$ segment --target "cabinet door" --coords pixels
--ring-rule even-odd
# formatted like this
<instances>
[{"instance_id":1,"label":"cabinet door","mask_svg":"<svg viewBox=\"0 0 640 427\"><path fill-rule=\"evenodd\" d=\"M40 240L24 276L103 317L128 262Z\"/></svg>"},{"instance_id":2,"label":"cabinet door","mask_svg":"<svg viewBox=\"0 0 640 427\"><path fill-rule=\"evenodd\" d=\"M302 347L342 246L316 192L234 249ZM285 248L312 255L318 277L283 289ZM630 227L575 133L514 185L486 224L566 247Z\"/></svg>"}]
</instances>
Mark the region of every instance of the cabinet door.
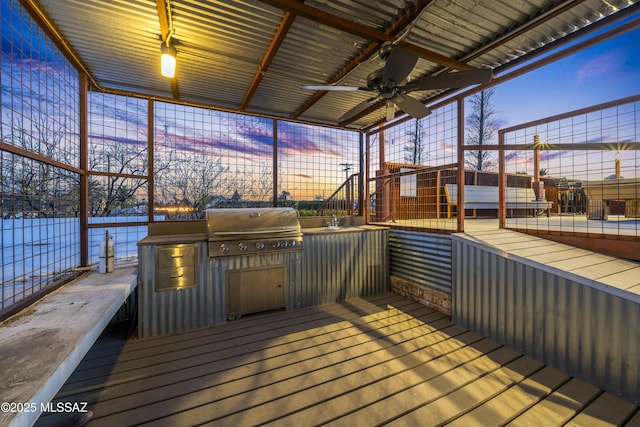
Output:
<instances>
[{"instance_id":1,"label":"cabinet door","mask_svg":"<svg viewBox=\"0 0 640 427\"><path fill-rule=\"evenodd\" d=\"M286 274L285 265L276 265L274 266L229 270L226 275L227 318L232 318L240 315L285 308L285 294Z\"/></svg>"}]
</instances>

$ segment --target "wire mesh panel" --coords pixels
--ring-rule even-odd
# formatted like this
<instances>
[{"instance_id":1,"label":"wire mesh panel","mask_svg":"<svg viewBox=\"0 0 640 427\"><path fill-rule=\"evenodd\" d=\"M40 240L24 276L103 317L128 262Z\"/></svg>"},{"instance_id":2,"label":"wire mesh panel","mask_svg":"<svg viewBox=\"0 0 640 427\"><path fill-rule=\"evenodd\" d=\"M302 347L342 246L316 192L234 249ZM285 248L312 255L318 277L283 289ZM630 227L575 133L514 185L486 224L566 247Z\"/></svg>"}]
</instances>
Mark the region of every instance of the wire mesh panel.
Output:
<instances>
[{"instance_id":1,"label":"wire mesh panel","mask_svg":"<svg viewBox=\"0 0 640 427\"><path fill-rule=\"evenodd\" d=\"M2 206L0 263L2 267L0 274L1 284L1 308L6 308L70 273L79 265L79 222L77 216L77 204L78 198L77 177L67 171L19 156L0 151L0 176L2 176Z\"/></svg>"},{"instance_id":2,"label":"wire mesh panel","mask_svg":"<svg viewBox=\"0 0 640 427\"><path fill-rule=\"evenodd\" d=\"M636 236L640 235L638 207L640 198L640 177L638 173L640 139L640 101L635 97L625 99L541 120L504 131L506 172L533 176L537 197L552 204L551 216L536 216L523 214L507 220L507 226L519 229ZM519 146L517 150L509 150L510 146Z\"/></svg>"},{"instance_id":3,"label":"wire mesh panel","mask_svg":"<svg viewBox=\"0 0 640 427\"><path fill-rule=\"evenodd\" d=\"M79 265L79 230L78 211L79 207L78 176L73 169L79 165L79 114L78 75L62 54L17 1L3 0L1 4L2 38L0 57L2 88L0 139L5 146L0 151L0 266L0 313L70 273Z\"/></svg>"},{"instance_id":4,"label":"wire mesh panel","mask_svg":"<svg viewBox=\"0 0 640 427\"><path fill-rule=\"evenodd\" d=\"M403 226L452 230L456 228L456 223L447 217L446 198L443 185L447 182L455 182L457 155L457 106L453 103L434 110L429 116L419 120L409 120L371 135L369 139L369 162L370 174L369 191L371 195L370 220L377 223L391 223Z\"/></svg>"},{"instance_id":5,"label":"wire mesh panel","mask_svg":"<svg viewBox=\"0 0 640 427\"><path fill-rule=\"evenodd\" d=\"M189 106L155 102L154 155L154 180L155 213L167 219L191 219L204 218L205 209L211 207L219 208L230 207L269 206L273 198L272 164L273 152L273 122L269 119L238 115Z\"/></svg>"},{"instance_id":6,"label":"wire mesh panel","mask_svg":"<svg viewBox=\"0 0 640 427\"><path fill-rule=\"evenodd\" d=\"M94 264L99 261L101 242L105 240L105 232L108 231L114 243L116 265L137 258L137 242L147 234L148 210L148 175L149 171L148 144L148 100L99 92L90 92L88 98L88 156L89 174L88 178L89 250L89 263Z\"/></svg>"},{"instance_id":7,"label":"wire mesh panel","mask_svg":"<svg viewBox=\"0 0 640 427\"><path fill-rule=\"evenodd\" d=\"M323 215L341 215L352 214L358 202L355 193L355 185L352 176L359 173L359 133L355 132L279 121L277 133L278 137L278 205L296 207L301 215L316 215L320 210Z\"/></svg>"}]
</instances>

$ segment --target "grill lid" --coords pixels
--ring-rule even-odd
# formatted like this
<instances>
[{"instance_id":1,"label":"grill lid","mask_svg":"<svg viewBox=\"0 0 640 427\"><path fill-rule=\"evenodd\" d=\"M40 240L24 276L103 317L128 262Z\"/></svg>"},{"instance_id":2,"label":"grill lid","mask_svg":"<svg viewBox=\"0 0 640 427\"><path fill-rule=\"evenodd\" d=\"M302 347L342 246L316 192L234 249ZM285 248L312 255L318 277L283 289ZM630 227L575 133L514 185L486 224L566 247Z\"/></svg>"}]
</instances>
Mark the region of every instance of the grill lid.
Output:
<instances>
[{"instance_id":1,"label":"grill lid","mask_svg":"<svg viewBox=\"0 0 640 427\"><path fill-rule=\"evenodd\" d=\"M267 237L273 235L288 236L301 234L301 229L296 211L292 208L238 208L236 209L208 209L206 213L207 231L209 240L226 240Z\"/></svg>"},{"instance_id":2,"label":"grill lid","mask_svg":"<svg viewBox=\"0 0 640 427\"><path fill-rule=\"evenodd\" d=\"M247 208L245 209L210 209L206 211L207 230L209 242L209 257L215 257L264 253L278 251L298 251L303 249L303 240L301 230L296 211L291 208Z\"/></svg>"}]
</instances>

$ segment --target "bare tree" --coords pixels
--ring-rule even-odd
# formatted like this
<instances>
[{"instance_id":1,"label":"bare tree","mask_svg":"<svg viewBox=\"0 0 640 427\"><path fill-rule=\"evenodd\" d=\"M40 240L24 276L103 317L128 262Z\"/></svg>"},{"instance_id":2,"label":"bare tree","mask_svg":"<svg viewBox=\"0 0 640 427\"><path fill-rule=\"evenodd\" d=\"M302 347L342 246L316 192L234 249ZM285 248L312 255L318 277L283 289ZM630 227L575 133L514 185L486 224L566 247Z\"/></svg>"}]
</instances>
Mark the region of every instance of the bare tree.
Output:
<instances>
[{"instance_id":1,"label":"bare tree","mask_svg":"<svg viewBox=\"0 0 640 427\"><path fill-rule=\"evenodd\" d=\"M272 201L273 187L273 169L270 161L263 161L258 164L257 167L247 170L246 165L242 171L237 170L230 179L233 183L231 186L237 190L240 195L246 200L258 205L267 205Z\"/></svg>"},{"instance_id":2,"label":"bare tree","mask_svg":"<svg viewBox=\"0 0 640 427\"><path fill-rule=\"evenodd\" d=\"M424 137L423 122L420 120L414 120L414 124L413 129L407 131L406 133L409 137L407 144L404 148L405 154L404 159L406 163L410 164L421 165L426 160L426 156L424 152Z\"/></svg>"},{"instance_id":3,"label":"bare tree","mask_svg":"<svg viewBox=\"0 0 640 427\"><path fill-rule=\"evenodd\" d=\"M172 171L174 175L174 181L173 192L176 203L192 208L193 212L198 213L202 212L205 208L214 189L223 190L225 186L221 185L225 173L228 172L228 168L224 167L220 157L207 154L203 154L187 161L183 159L177 162L177 167Z\"/></svg>"},{"instance_id":4,"label":"bare tree","mask_svg":"<svg viewBox=\"0 0 640 427\"><path fill-rule=\"evenodd\" d=\"M148 136L153 130L147 128L147 110L146 103L129 102L127 98L93 93L97 97L91 97L90 102L89 121L90 129L95 127L97 131L89 134L88 151L89 215L95 217L100 216L123 215L131 212L135 214L148 213L144 201L148 199L148 182L149 166L151 161L149 157ZM154 173L161 172L168 167L171 157L158 160L154 164ZM105 121L115 121L112 127L105 127Z\"/></svg>"},{"instance_id":5,"label":"bare tree","mask_svg":"<svg viewBox=\"0 0 640 427\"><path fill-rule=\"evenodd\" d=\"M3 201L3 215L10 211L12 216L25 214L41 218L77 214L77 204L79 195L76 184L78 177L75 173L48 163L7 154L7 158L3 158L6 169L12 171L10 177L3 176L0 182L0 191ZM75 166L72 152L66 147L64 137L67 133L66 124L52 119L44 114L39 114L26 123L20 119L14 119L11 123L11 132L5 136L4 127L1 135L2 141L49 159L72 166Z\"/></svg>"},{"instance_id":6,"label":"bare tree","mask_svg":"<svg viewBox=\"0 0 640 427\"><path fill-rule=\"evenodd\" d=\"M494 89L487 89L471 96L470 100L472 113L466 119L466 144L481 146L491 143L494 136L500 126L500 121L498 117L498 112L492 104L491 99L494 94ZM491 151L480 150L468 151L465 156L465 167L477 170L490 170L495 169L496 165Z\"/></svg>"},{"instance_id":7,"label":"bare tree","mask_svg":"<svg viewBox=\"0 0 640 427\"><path fill-rule=\"evenodd\" d=\"M89 210L90 216L109 216L115 214L121 214L123 210L134 206L138 202L136 195L147 186L147 179L136 176L146 176L148 172L148 146L141 148L122 142L118 142L108 145L90 144L89 169L94 171L105 168L109 175L89 175Z\"/></svg>"},{"instance_id":8,"label":"bare tree","mask_svg":"<svg viewBox=\"0 0 640 427\"><path fill-rule=\"evenodd\" d=\"M155 192L156 200L159 205L174 205L188 208L188 212L181 212L177 215L182 219L191 218L201 218L205 209L214 195L231 196L231 185L228 181L228 174L229 168L223 165L221 157L213 153L203 151L195 154L191 151L178 150L174 147L155 156L156 162L171 160L169 166L158 171L155 175ZM172 144L167 145L171 148L176 146Z\"/></svg>"}]
</instances>

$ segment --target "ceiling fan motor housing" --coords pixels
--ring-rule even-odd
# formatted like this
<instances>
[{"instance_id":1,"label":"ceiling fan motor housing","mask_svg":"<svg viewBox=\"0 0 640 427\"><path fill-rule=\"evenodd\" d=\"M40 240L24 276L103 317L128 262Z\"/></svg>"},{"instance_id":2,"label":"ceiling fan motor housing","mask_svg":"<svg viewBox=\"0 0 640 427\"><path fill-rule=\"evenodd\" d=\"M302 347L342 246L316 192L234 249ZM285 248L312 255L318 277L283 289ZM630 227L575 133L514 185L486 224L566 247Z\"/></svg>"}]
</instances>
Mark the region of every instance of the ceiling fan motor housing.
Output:
<instances>
[{"instance_id":1,"label":"ceiling fan motor housing","mask_svg":"<svg viewBox=\"0 0 640 427\"><path fill-rule=\"evenodd\" d=\"M367 77L367 87L370 89L374 90L378 90L382 88L383 84L383 69L379 69L370 73Z\"/></svg>"},{"instance_id":2,"label":"ceiling fan motor housing","mask_svg":"<svg viewBox=\"0 0 640 427\"><path fill-rule=\"evenodd\" d=\"M392 42L385 42L380 48L378 52L378 56L384 61L386 61L389 55L394 48L394 46Z\"/></svg>"}]
</instances>

